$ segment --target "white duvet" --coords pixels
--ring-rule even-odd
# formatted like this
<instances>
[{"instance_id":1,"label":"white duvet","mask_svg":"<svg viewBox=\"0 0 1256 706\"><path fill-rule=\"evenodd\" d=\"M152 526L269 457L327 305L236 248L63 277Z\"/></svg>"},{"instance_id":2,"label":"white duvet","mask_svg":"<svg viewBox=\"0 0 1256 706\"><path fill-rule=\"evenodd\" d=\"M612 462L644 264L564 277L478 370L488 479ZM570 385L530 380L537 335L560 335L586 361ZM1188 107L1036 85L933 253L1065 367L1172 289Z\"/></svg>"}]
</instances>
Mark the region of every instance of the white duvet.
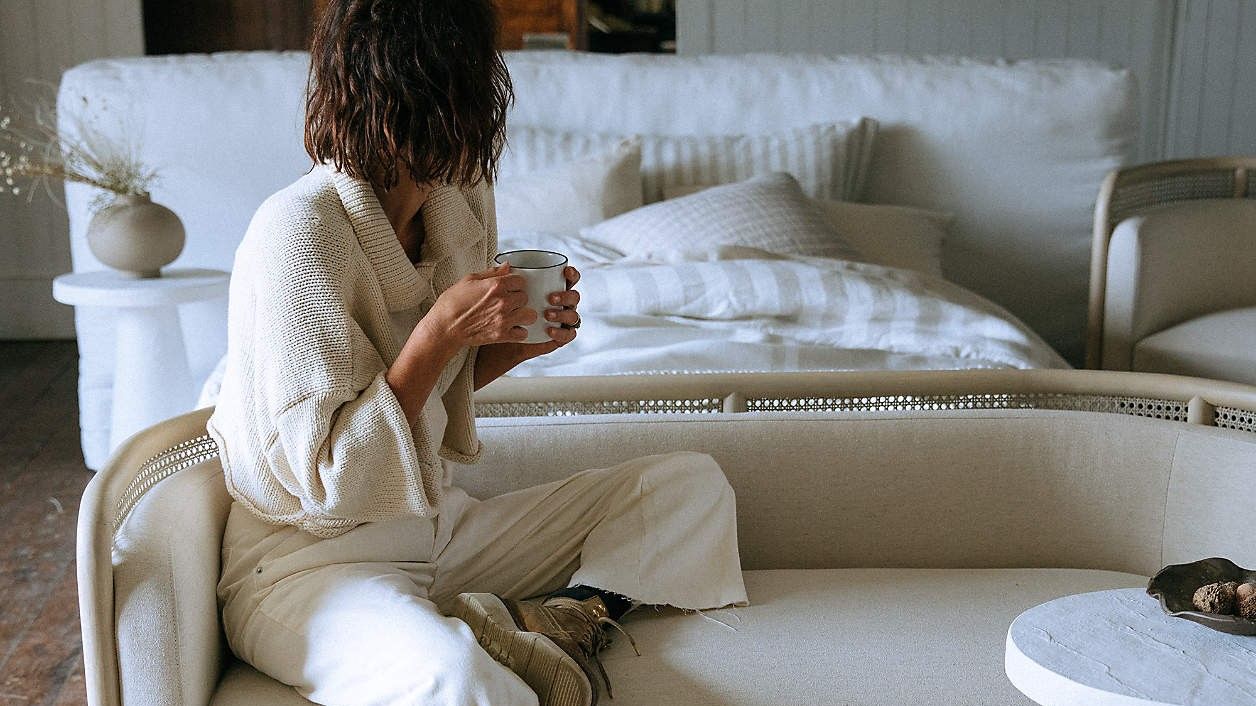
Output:
<instances>
[{"instance_id":1,"label":"white duvet","mask_svg":"<svg viewBox=\"0 0 1256 706\"><path fill-rule=\"evenodd\" d=\"M623 261L585 265L581 282L583 323L576 341L551 355L531 360L511 373L520 376L588 375L697 372L1000 368L1064 368L1068 364L1041 339L1002 308L957 285L932 276L869 264L818 258L727 260L665 264Z\"/></svg>"},{"instance_id":2,"label":"white duvet","mask_svg":"<svg viewBox=\"0 0 1256 706\"><path fill-rule=\"evenodd\" d=\"M610 258L585 249L572 258L584 273L580 284L582 325L576 341L554 353L525 363L510 373L517 376L555 376L706 372L963 369L968 368L1066 368L1068 364L1039 337L1002 308L952 282L913 271L825 258L734 259L663 264ZM204 386L199 406L214 404L221 383L222 362Z\"/></svg>"}]
</instances>

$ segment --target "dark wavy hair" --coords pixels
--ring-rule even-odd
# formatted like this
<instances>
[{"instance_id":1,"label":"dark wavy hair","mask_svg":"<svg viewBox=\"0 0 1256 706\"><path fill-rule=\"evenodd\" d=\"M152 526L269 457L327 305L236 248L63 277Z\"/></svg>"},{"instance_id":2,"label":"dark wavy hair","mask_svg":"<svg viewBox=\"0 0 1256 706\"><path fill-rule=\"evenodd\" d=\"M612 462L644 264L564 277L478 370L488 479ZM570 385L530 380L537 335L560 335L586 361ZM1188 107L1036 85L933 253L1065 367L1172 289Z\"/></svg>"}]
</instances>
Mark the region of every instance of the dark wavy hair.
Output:
<instances>
[{"instance_id":1,"label":"dark wavy hair","mask_svg":"<svg viewBox=\"0 0 1256 706\"><path fill-rule=\"evenodd\" d=\"M317 162L331 162L338 170L385 190L397 185L402 167L419 184L431 182L467 185L494 179L503 144L506 113L514 97L509 75L496 45L498 26L493 0L330 0L313 33L304 138L307 153Z\"/></svg>"}]
</instances>

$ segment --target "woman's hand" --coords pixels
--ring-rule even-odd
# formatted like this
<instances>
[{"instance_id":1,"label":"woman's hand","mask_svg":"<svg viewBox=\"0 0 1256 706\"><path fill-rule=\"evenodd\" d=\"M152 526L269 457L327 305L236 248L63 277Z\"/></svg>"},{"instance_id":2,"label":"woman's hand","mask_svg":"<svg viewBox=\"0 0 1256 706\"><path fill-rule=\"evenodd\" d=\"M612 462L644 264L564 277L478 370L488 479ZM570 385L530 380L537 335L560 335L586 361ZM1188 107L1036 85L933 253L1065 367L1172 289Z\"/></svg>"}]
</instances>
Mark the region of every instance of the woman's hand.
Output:
<instances>
[{"instance_id":1,"label":"woman's hand","mask_svg":"<svg viewBox=\"0 0 1256 706\"><path fill-rule=\"evenodd\" d=\"M441 371L458 350L468 346L518 345L528 335L523 326L537 321L537 311L527 307L523 278L510 272L508 265L464 277L444 291L411 333L397 358L386 372L385 379L397 398L408 421L413 424L434 388ZM478 362L475 376L479 377Z\"/></svg>"},{"instance_id":2,"label":"woman's hand","mask_svg":"<svg viewBox=\"0 0 1256 706\"><path fill-rule=\"evenodd\" d=\"M433 334L446 336L457 348L523 341L527 336L525 326L535 322L538 316L536 310L527 306L527 298L524 288L525 282L522 276L511 274L509 265L502 265L485 271L468 275L442 292L420 324L426 323Z\"/></svg>"},{"instance_id":3,"label":"woman's hand","mask_svg":"<svg viewBox=\"0 0 1256 706\"><path fill-rule=\"evenodd\" d=\"M575 340L580 319L577 309L581 295L572 288L580 281L580 273L576 268L568 266L563 270L568 287L567 291L551 293L546 303L548 307L544 314L546 321L557 325L547 328L551 341L533 344L509 342L481 348L476 361L475 376L475 389L480 389L524 361L552 352Z\"/></svg>"},{"instance_id":4,"label":"woman's hand","mask_svg":"<svg viewBox=\"0 0 1256 706\"><path fill-rule=\"evenodd\" d=\"M580 273L575 267L567 266L564 270L564 277L567 283L567 291L550 293L547 303L548 307L544 312L544 319L558 326L546 328L552 341L535 344L523 344L525 357L520 361L550 353L576 339L580 318L577 308L580 300L580 293L573 288L580 281Z\"/></svg>"}]
</instances>

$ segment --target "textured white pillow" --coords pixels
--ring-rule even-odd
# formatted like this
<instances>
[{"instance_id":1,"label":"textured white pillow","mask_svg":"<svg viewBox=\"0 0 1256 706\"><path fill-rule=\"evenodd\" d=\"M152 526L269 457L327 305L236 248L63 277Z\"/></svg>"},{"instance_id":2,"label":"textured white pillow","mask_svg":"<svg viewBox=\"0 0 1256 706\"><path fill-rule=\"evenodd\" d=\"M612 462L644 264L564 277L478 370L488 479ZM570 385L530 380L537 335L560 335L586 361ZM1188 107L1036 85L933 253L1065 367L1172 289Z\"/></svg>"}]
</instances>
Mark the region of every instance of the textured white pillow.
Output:
<instances>
[{"instance_id":1,"label":"textured white pillow","mask_svg":"<svg viewBox=\"0 0 1256 706\"><path fill-rule=\"evenodd\" d=\"M707 259L703 256L738 248L784 255L818 256L858 260L860 255L835 233L822 212L802 191L797 181L788 174L777 173L754 178L740 183L714 187L693 195L643 207L581 231L584 238L622 252L629 257L663 260L682 259Z\"/></svg>"},{"instance_id":2,"label":"textured white pillow","mask_svg":"<svg viewBox=\"0 0 1256 706\"><path fill-rule=\"evenodd\" d=\"M594 224L641 206L643 202L640 177L641 154L639 140L624 139L599 152L575 157L565 163L528 173L500 173L494 188L499 231L574 233L583 227Z\"/></svg>"},{"instance_id":3,"label":"textured white pillow","mask_svg":"<svg viewBox=\"0 0 1256 706\"><path fill-rule=\"evenodd\" d=\"M942 250L948 227L954 220L953 214L902 206L843 202L824 200L815 201L834 229L869 262L886 266L913 270L942 278Z\"/></svg>"},{"instance_id":4,"label":"textured white pillow","mask_svg":"<svg viewBox=\"0 0 1256 706\"><path fill-rule=\"evenodd\" d=\"M942 247L947 235L947 229L954 220L953 214L904 206L876 204L867 204L816 199L815 204L819 207L834 230L868 262L886 266L914 270L942 278ZM693 194L712 187L703 185L687 185L667 188L664 195L666 199L676 199Z\"/></svg>"},{"instance_id":5,"label":"textured white pillow","mask_svg":"<svg viewBox=\"0 0 1256 706\"><path fill-rule=\"evenodd\" d=\"M725 184L780 171L794 176L809 196L843 200L857 200L863 190L877 128L876 121L864 118L840 123L816 125L761 134L725 135L641 135L642 175L646 203L661 200L667 187L689 184ZM605 150L623 140L625 136L588 132L567 132L527 126L509 127L509 142L501 162L502 174L528 173L581 155Z\"/></svg>"}]
</instances>

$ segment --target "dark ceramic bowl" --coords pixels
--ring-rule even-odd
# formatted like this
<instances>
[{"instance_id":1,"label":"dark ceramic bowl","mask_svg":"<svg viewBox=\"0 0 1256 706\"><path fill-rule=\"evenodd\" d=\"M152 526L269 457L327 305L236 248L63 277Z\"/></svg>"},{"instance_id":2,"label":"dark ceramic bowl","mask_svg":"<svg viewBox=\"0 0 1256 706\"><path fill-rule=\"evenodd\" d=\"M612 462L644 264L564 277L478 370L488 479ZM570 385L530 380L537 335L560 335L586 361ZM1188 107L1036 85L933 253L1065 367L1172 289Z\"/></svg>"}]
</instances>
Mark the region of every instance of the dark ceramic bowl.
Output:
<instances>
[{"instance_id":1,"label":"dark ceramic bowl","mask_svg":"<svg viewBox=\"0 0 1256 706\"><path fill-rule=\"evenodd\" d=\"M1193 604L1193 595L1198 588L1209 583L1232 581L1239 583L1251 582L1256 583L1256 572L1243 568L1224 558L1209 558L1186 564L1170 565L1160 570L1148 583L1147 593L1158 599L1161 606L1167 614L1188 620L1221 632L1238 635L1256 635L1256 622L1236 616L1213 614L1196 610Z\"/></svg>"}]
</instances>

